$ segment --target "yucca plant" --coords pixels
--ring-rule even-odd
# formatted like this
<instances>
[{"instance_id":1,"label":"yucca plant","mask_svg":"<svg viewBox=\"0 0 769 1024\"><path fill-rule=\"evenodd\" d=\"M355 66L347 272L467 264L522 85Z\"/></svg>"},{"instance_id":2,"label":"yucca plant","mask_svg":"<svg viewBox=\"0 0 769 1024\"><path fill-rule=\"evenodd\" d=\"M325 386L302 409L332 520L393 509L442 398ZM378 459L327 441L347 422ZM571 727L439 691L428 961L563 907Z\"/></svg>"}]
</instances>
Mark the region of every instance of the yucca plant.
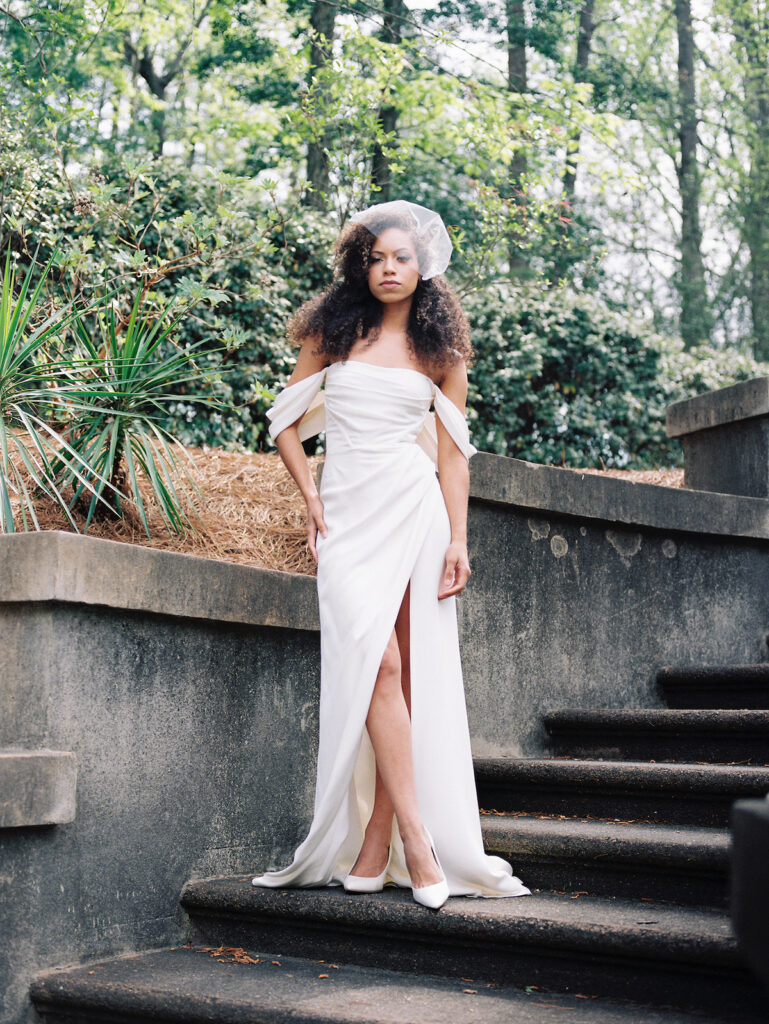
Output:
<instances>
[{"instance_id":1,"label":"yucca plant","mask_svg":"<svg viewBox=\"0 0 769 1024\"><path fill-rule=\"evenodd\" d=\"M109 488L108 481L101 479L68 438L51 424L65 398L55 387L62 374L71 375L75 370L72 360L56 361L48 356L47 347L52 340L61 335L78 316L70 303L46 316L42 311L41 294L56 255L55 251L43 269L34 288L30 291L36 260L32 262L17 292L16 277L9 250L6 258L0 294L0 532L15 532L18 524L12 502L16 498L22 529L40 528L35 509L36 502L44 495L62 509L73 528L78 529L62 492L62 472L92 493L96 502L96 487Z\"/></svg>"},{"instance_id":2,"label":"yucca plant","mask_svg":"<svg viewBox=\"0 0 769 1024\"><path fill-rule=\"evenodd\" d=\"M67 466L62 481L73 485L71 507L88 502L86 530L96 514L123 516L126 495L135 503L147 536L151 536L147 512L139 487L139 476L143 475L166 527L177 534L195 528L188 513L189 489L196 495L203 494L187 467L194 462L179 440L158 424L169 404L181 401L221 407L222 403L210 395L187 390L192 381L203 386L217 374L217 367L199 367L194 360L195 351L203 342L184 350L173 345L172 333L192 303L176 308L173 300L158 313L152 313L142 292L138 293L126 324L119 323L112 301L106 301L93 317L74 317L74 335L85 360L70 376L65 393L74 411L70 429L72 444L90 468L83 481Z\"/></svg>"}]
</instances>

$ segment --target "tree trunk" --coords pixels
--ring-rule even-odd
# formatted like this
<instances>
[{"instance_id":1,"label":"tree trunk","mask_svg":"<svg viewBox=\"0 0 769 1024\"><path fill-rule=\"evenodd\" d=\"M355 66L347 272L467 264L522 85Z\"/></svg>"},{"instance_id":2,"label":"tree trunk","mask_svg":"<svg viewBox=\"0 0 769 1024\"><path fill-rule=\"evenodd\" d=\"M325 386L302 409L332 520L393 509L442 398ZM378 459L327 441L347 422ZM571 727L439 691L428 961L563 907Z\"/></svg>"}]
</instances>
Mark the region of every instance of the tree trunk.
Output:
<instances>
[{"instance_id":1,"label":"tree trunk","mask_svg":"<svg viewBox=\"0 0 769 1024\"><path fill-rule=\"evenodd\" d=\"M319 70L323 68L331 54L337 5L327 0L314 0L310 21L311 37L310 62L308 85L312 88ZM303 205L322 210L327 209L327 196L330 185L328 162L326 154L329 144L328 134L324 129L319 139L309 142L307 154L307 177L310 187L305 193L302 200Z\"/></svg>"},{"instance_id":2,"label":"tree trunk","mask_svg":"<svg viewBox=\"0 0 769 1024\"><path fill-rule=\"evenodd\" d=\"M702 239L699 216L700 181L697 160L697 132L698 126L694 66L694 47L690 0L675 0L675 7L678 41L678 72L680 120L679 129L680 154L677 169L681 207L681 247L680 283L681 311L680 324L681 334L686 348L708 340L712 325L710 320L701 250Z\"/></svg>"},{"instance_id":3,"label":"tree trunk","mask_svg":"<svg viewBox=\"0 0 769 1024\"><path fill-rule=\"evenodd\" d=\"M523 0L507 0L508 75L508 88L510 92L523 93L527 92L527 69L525 9Z\"/></svg>"},{"instance_id":4,"label":"tree trunk","mask_svg":"<svg viewBox=\"0 0 769 1024\"><path fill-rule=\"evenodd\" d=\"M744 88L749 166L742 188L742 234L750 255L749 280L749 297L755 358L769 361L769 85L766 68L769 57L769 28L760 24L754 12L742 5L737 7L734 20L735 37L742 51L742 61L744 68Z\"/></svg>"},{"instance_id":5,"label":"tree trunk","mask_svg":"<svg viewBox=\"0 0 769 1024\"><path fill-rule=\"evenodd\" d=\"M151 125L156 141L156 155L160 158L163 154L164 146L166 139L166 101L165 90L163 90L160 96L156 97L161 101L162 105L158 108L153 110L151 114Z\"/></svg>"},{"instance_id":6,"label":"tree trunk","mask_svg":"<svg viewBox=\"0 0 769 1024\"><path fill-rule=\"evenodd\" d=\"M556 282L566 276L572 260L569 254L569 245L573 215L580 142L580 133L578 129L568 139L563 178L563 201L562 218L559 226L557 248L554 260L553 277ZM585 0L580 10L578 29L576 60L573 73L575 82L586 82L594 29L594 0Z\"/></svg>"},{"instance_id":7,"label":"tree trunk","mask_svg":"<svg viewBox=\"0 0 769 1024\"><path fill-rule=\"evenodd\" d=\"M527 73L526 30L525 9L523 0L506 0L508 65L508 91L513 94L525 94L528 88ZM524 204L523 185L527 167L526 152L520 144L520 140L516 140L517 144L511 160L509 175L509 192L512 202L521 208ZM508 254L511 275L518 276L525 270L527 263L515 238L511 237L508 243ZM525 111L521 104L512 103L518 117L525 117Z\"/></svg>"},{"instance_id":8,"label":"tree trunk","mask_svg":"<svg viewBox=\"0 0 769 1024\"><path fill-rule=\"evenodd\" d=\"M594 10L594 0L585 0L580 11L576 61L574 71L574 81L578 82L586 82L594 28L593 14ZM580 132L576 131L571 138L563 180L564 197L567 203L572 203L575 191L577 172L577 164L580 141Z\"/></svg>"},{"instance_id":9,"label":"tree trunk","mask_svg":"<svg viewBox=\"0 0 769 1024\"><path fill-rule=\"evenodd\" d=\"M751 157L749 177L749 214L746 220L746 239L750 254L750 302L755 358L761 360L769 360L769 99L767 92L765 64L757 74L756 119L753 125L755 136L751 150Z\"/></svg>"},{"instance_id":10,"label":"tree trunk","mask_svg":"<svg viewBox=\"0 0 769 1024\"><path fill-rule=\"evenodd\" d=\"M378 202L386 202L390 200L391 182L390 162L379 143L375 143L372 161L372 184L378 188L376 197ZM399 44L402 37L402 22L404 11L402 0L384 0L383 10L384 20L380 38L386 43ZM383 133L394 133L396 128L398 112L394 106L385 105L380 108L378 120Z\"/></svg>"}]
</instances>

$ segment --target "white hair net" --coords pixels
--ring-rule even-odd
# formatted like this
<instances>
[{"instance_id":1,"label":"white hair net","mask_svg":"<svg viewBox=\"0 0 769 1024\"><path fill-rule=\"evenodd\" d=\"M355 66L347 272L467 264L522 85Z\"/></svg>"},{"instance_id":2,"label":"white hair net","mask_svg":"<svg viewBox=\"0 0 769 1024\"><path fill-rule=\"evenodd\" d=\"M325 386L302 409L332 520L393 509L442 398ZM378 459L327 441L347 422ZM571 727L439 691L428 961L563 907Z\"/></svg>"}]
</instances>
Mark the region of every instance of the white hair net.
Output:
<instances>
[{"instance_id":1,"label":"white hair net","mask_svg":"<svg viewBox=\"0 0 769 1024\"><path fill-rule=\"evenodd\" d=\"M420 205L402 200L396 200L374 205L363 211L353 214L350 219L364 226L377 237L388 227L397 227L413 235L416 247L421 277L426 280L445 272L451 258L452 244L444 224L439 214Z\"/></svg>"}]
</instances>

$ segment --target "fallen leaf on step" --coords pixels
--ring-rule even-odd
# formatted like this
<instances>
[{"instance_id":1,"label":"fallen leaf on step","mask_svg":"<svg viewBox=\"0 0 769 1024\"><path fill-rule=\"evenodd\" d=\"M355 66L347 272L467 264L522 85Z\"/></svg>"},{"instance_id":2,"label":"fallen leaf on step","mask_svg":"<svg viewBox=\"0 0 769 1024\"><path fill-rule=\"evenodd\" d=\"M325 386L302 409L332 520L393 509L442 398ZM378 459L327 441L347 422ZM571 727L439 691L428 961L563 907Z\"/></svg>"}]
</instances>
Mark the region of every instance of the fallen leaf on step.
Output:
<instances>
[{"instance_id":1,"label":"fallen leaf on step","mask_svg":"<svg viewBox=\"0 0 769 1024\"><path fill-rule=\"evenodd\" d=\"M462 989L463 993L468 994L477 994L477 990L471 989Z\"/></svg>"},{"instance_id":2,"label":"fallen leaf on step","mask_svg":"<svg viewBox=\"0 0 769 1024\"><path fill-rule=\"evenodd\" d=\"M330 976L326 973L327 974L320 974L317 976L321 979L328 979L329 977Z\"/></svg>"}]
</instances>

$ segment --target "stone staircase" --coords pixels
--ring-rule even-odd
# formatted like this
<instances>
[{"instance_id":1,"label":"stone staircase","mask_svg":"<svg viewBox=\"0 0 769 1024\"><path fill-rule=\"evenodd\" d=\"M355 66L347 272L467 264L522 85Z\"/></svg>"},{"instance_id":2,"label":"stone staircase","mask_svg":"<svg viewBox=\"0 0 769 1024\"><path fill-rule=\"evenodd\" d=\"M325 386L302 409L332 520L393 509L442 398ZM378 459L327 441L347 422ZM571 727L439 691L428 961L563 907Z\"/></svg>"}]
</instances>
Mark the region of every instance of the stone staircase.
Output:
<instances>
[{"instance_id":1,"label":"stone staircase","mask_svg":"<svg viewBox=\"0 0 769 1024\"><path fill-rule=\"evenodd\" d=\"M44 1020L56 1024L141 1022L369 1022L423 1024L583 1022L587 1024L683 1024L767 1021L769 999L743 965L728 919L729 811L734 799L769 793L769 666L662 669L657 678L668 708L643 711L558 711L545 718L553 749L551 757L477 759L476 773L486 849L506 857L535 893L530 897L496 900L451 899L437 914L415 904L407 891L390 889L373 896L351 896L339 890L262 890L250 886L250 876L190 881L180 900L189 917L191 941L183 948L160 950L43 974L33 983L32 998Z\"/></svg>"}]
</instances>

